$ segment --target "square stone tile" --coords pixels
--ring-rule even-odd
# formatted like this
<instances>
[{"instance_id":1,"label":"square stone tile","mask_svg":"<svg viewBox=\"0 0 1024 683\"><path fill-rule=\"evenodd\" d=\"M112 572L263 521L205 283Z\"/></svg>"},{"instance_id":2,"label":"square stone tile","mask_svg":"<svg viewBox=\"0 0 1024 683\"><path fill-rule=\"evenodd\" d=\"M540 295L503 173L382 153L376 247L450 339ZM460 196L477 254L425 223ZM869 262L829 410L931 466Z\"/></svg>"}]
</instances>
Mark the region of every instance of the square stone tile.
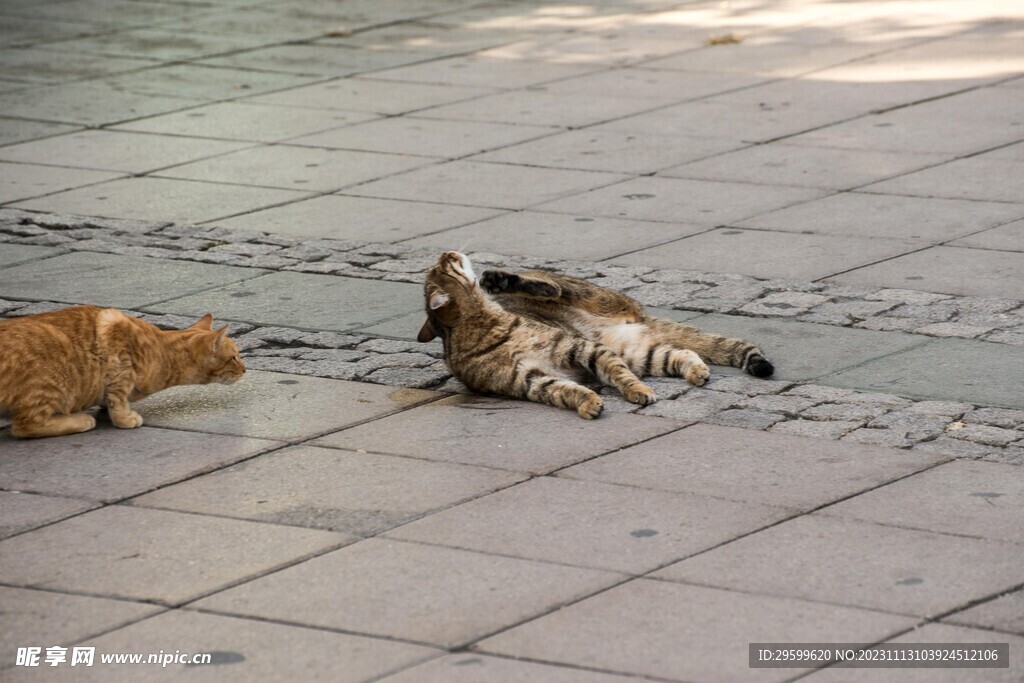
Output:
<instances>
[{"instance_id":1,"label":"square stone tile","mask_svg":"<svg viewBox=\"0 0 1024 683\"><path fill-rule=\"evenodd\" d=\"M0 29L0 45L18 47L29 46L42 40L54 40L64 37L71 37L87 35L104 32L104 28L96 24L77 22L70 22L46 21L7 15Z\"/></svg>"},{"instance_id":2,"label":"square stone tile","mask_svg":"<svg viewBox=\"0 0 1024 683\"><path fill-rule=\"evenodd\" d=\"M782 681L792 678L793 669L748 669L748 642L872 642L912 626L914 621L904 617L784 598L745 594L709 588L638 579L493 637L476 646L478 650L515 657L676 680L725 681L749 680Z\"/></svg>"},{"instance_id":3,"label":"square stone tile","mask_svg":"<svg viewBox=\"0 0 1024 683\"><path fill-rule=\"evenodd\" d=\"M454 505L511 485L526 477L502 470L305 446L299 446L272 453L260 458L145 495L132 501L138 505L324 529L362 535L372 535L439 509Z\"/></svg>"},{"instance_id":4,"label":"square stone tile","mask_svg":"<svg viewBox=\"0 0 1024 683\"><path fill-rule=\"evenodd\" d=\"M5 538L89 510L97 504L80 500L5 490L0 492L0 513L2 517L0 524L0 538Z\"/></svg>"},{"instance_id":5,"label":"square stone tile","mask_svg":"<svg viewBox=\"0 0 1024 683\"><path fill-rule=\"evenodd\" d=\"M494 151L476 157L475 160L564 168L636 174L649 174L673 165L718 154L736 148L739 143L719 138L690 138L679 136L671 137L603 131L575 130Z\"/></svg>"},{"instance_id":6,"label":"square stone tile","mask_svg":"<svg viewBox=\"0 0 1024 683\"><path fill-rule=\"evenodd\" d=\"M456 248L464 244L470 244L474 250L502 254L537 254L547 258L592 261L605 259L634 250L652 246L704 231L706 227L669 223L660 223L524 211L520 211L463 227L433 234L408 241L409 245L440 248Z\"/></svg>"},{"instance_id":7,"label":"square stone tile","mask_svg":"<svg viewBox=\"0 0 1024 683\"><path fill-rule=\"evenodd\" d=\"M586 98L607 96L610 92L632 101L647 100L667 104L699 99L741 88L748 88L765 80L755 76L736 74L684 72L669 72L637 68L626 67L618 69L602 71L560 80L543 86L543 91L551 94L581 96Z\"/></svg>"},{"instance_id":8,"label":"square stone tile","mask_svg":"<svg viewBox=\"0 0 1024 683\"><path fill-rule=\"evenodd\" d=\"M0 49L0 63L4 64L5 72L9 75L23 81L46 83L55 83L95 78L114 73L130 71L154 66L153 62L146 60L107 57L98 55L76 54L36 48Z\"/></svg>"},{"instance_id":9,"label":"square stone tile","mask_svg":"<svg viewBox=\"0 0 1024 683\"><path fill-rule=\"evenodd\" d=\"M145 410L147 424L205 432L286 440L299 440L393 413L436 396L433 392L304 376L250 370L240 382L232 386L179 387L146 399Z\"/></svg>"},{"instance_id":10,"label":"square stone tile","mask_svg":"<svg viewBox=\"0 0 1024 683\"><path fill-rule=\"evenodd\" d=\"M975 296L1020 298L1020 294L1024 289L1024 253L992 251L946 246L937 246L928 249L864 267L830 278L834 282L845 284L868 285Z\"/></svg>"},{"instance_id":11,"label":"square stone tile","mask_svg":"<svg viewBox=\"0 0 1024 683\"><path fill-rule=\"evenodd\" d=\"M945 197L963 199L1024 203L1024 188L1016 181L1024 172L1024 162L990 158L983 155L959 160L874 184L865 189L873 192L930 197Z\"/></svg>"},{"instance_id":12,"label":"square stone tile","mask_svg":"<svg viewBox=\"0 0 1024 683\"><path fill-rule=\"evenodd\" d=\"M165 681L172 676L196 681L223 682L245 682L255 680L330 680L342 683L360 683L395 670L402 669L437 655L438 650L409 644L239 618L175 609L88 641L97 651L96 664L90 668L62 666L46 673L54 680L109 681L112 667L99 665L99 653L118 652L156 652L211 653L211 665L206 666L177 664L133 667L132 681ZM17 673L32 674L32 670L23 670Z\"/></svg>"},{"instance_id":13,"label":"square stone tile","mask_svg":"<svg viewBox=\"0 0 1024 683\"><path fill-rule=\"evenodd\" d=\"M79 0L71 6L60 8L48 2L41 2L30 8L23 8L20 13L44 20L79 21L86 23L117 25L128 25L160 22L175 19L187 13L188 9L179 5L158 3L154 6L148 5L140 6L133 2L125 0Z\"/></svg>"},{"instance_id":14,"label":"square stone tile","mask_svg":"<svg viewBox=\"0 0 1024 683\"><path fill-rule=\"evenodd\" d=\"M937 340L927 344L875 360L829 376L822 381L830 385L894 393L917 398L932 398L940 400L957 400L981 405L1024 408L1024 397L1019 390L1024 380L1024 367L1018 362L1020 350L1013 346L980 341L950 338Z\"/></svg>"},{"instance_id":15,"label":"square stone tile","mask_svg":"<svg viewBox=\"0 0 1024 683\"><path fill-rule=\"evenodd\" d=\"M92 185L117 178L123 174L89 170L62 168L25 163L8 163L0 162L0 204L54 193L73 188Z\"/></svg>"},{"instance_id":16,"label":"square stone tile","mask_svg":"<svg viewBox=\"0 0 1024 683\"><path fill-rule=\"evenodd\" d=\"M822 514L902 527L997 540L1024 542L1024 529L1020 523L1024 506L1024 483L1016 466L990 462L957 460L857 496L823 510Z\"/></svg>"},{"instance_id":17,"label":"square stone tile","mask_svg":"<svg viewBox=\"0 0 1024 683\"><path fill-rule=\"evenodd\" d=\"M0 542L0 573L9 584L176 605L346 542L351 538L335 533L149 509L109 506Z\"/></svg>"},{"instance_id":18,"label":"square stone tile","mask_svg":"<svg viewBox=\"0 0 1024 683\"><path fill-rule=\"evenodd\" d=\"M381 154L368 152L275 145L257 147L178 166L160 171L159 176L220 183L230 183L308 191L331 192L346 186L396 174L436 162L429 158L395 154Z\"/></svg>"},{"instance_id":19,"label":"square stone tile","mask_svg":"<svg viewBox=\"0 0 1024 683\"><path fill-rule=\"evenodd\" d=\"M626 177L614 174L529 167L466 161L453 161L419 169L400 176L375 181L352 189L349 193L364 196L437 202L510 209L520 209L621 181Z\"/></svg>"},{"instance_id":20,"label":"square stone tile","mask_svg":"<svg viewBox=\"0 0 1024 683\"><path fill-rule=\"evenodd\" d=\"M28 245L6 244L0 245L0 268L48 258L60 254L60 250L48 247Z\"/></svg>"},{"instance_id":21,"label":"square stone tile","mask_svg":"<svg viewBox=\"0 0 1024 683\"><path fill-rule=\"evenodd\" d=\"M717 545L780 520L792 513L786 509L737 503L709 497L640 489L597 482L542 477L437 513L387 533L389 537L585 567L640 574Z\"/></svg>"},{"instance_id":22,"label":"square stone tile","mask_svg":"<svg viewBox=\"0 0 1024 683\"><path fill-rule=\"evenodd\" d=\"M355 450L363 449L373 452L409 455L435 460L481 465L534 473L545 473L678 428L680 424L667 420L606 413L596 421L584 421L573 411L523 402L474 396L455 396L372 424L363 425L318 439L315 444Z\"/></svg>"},{"instance_id":23,"label":"square stone tile","mask_svg":"<svg viewBox=\"0 0 1024 683\"><path fill-rule=\"evenodd\" d=\"M68 51L76 54L87 53L127 57L134 57L166 61L197 58L255 47L264 43L267 38L257 35L217 35L194 32L169 31L156 28L139 28L46 44L46 50Z\"/></svg>"},{"instance_id":24,"label":"square stone tile","mask_svg":"<svg viewBox=\"0 0 1024 683\"><path fill-rule=\"evenodd\" d=\"M562 666L555 666L484 655L476 652L447 655L382 679L388 683L478 683L482 681L501 681L505 683L529 683L542 680L546 683L626 683L637 679Z\"/></svg>"},{"instance_id":25,"label":"square stone tile","mask_svg":"<svg viewBox=\"0 0 1024 683\"><path fill-rule=\"evenodd\" d=\"M381 336L412 341L416 339L425 319L425 314L421 311L416 311L367 326L358 328L356 332L363 333L374 336Z\"/></svg>"},{"instance_id":26,"label":"square stone tile","mask_svg":"<svg viewBox=\"0 0 1024 683\"><path fill-rule=\"evenodd\" d=\"M285 235L373 242L396 242L473 223L503 214L500 210L464 206L334 195L326 195L217 221L218 226L256 230Z\"/></svg>"},{"instance_id":27,"label":"square stone tile","mask_svg":"<svg viewBox=\"0 0 1024 683\"><path fill-rule=\"evenodd\" d=\"M153 605L19 588L0 586L0 601L4 606L4 618L0 623L0 659L3 668L15 666L17 647L34 646L45 648L52 645L64 646L90 638L98 634L158 612L164 608ZM5 678L14 672L8 669L3 671ZM79 672L80 666L73 670Z\"/></svg>"},{"instance_id":28,"label":"square stone tile","mask_svg":"<svg viewBox=\"0 0 1024 683\"><path fill-rule=\"evenodd\" d=\"M375 115L362 112L335 110L328 111L298 108L285 109L275 106L254 104L247 102L224 102L194 108L186 111L143 119L122 125L117 129L176 135L251 141L273 142L374 119Z\"/></svg>"},{"instance_id":29,"label":"square stone tile","mask_svg":"<svg viewBox=\"0 0 1024 683\"><path fill-rule=\"evenodd\" d=\"M116 89L151 95L186 97L201 100L225 100L298 86L318 79L317 77L252 70L235 69L189 63L165 65L140 72L113 76L103 79L103 83Z\"/></svg>"},{"instance_id":30,"label":"square stone tile","mask_svg":"<svg viewBox=\"0 0 1024 683\"><path fill-rule=\"evenodd\" d=\"M407 117L402 116L382 119L288 140L290 144L337 149L347 149L452 158L456 158L537 138L548 136L557 130L547 127Z\"/></svg>"},{"instance_id":31,"label":"square stone tile","mask_svg":"<svg viewBox=\"0 0 1024 683\"><path fill-rule=\"evenodd\" d=\"M700 424L573 466L559 473L559 477L606 482L657 490L683 492L797 509L806 511L923 469L943 460L942 455L893 451L889 449L844 442L830 442L779 433L760 433L738 428Z\"/></svg>"},{"instance_id":32,"label":"square stone tile","mask_svg":"<svg viewBox=\"0 0 1024 683\"><path fill-rule=\"evenodd\" d=\"M0 484L3 488L74 497L98 501L115 501L222 467L280 446L280 442L158 429L146 427L128 431L115 428L103 417L97 430L42 441L16 440L8 434L0 434ZM132 404L147 419L146 401Z\"/></svg>"},{"instance_id":33,"label":"square stone tile","mask_svg":"<svg viewBox=\"0 0 1024 683\"><path fill-rule=\"evenodd\" d=\"M423 309L422 286L413 284L291 272L278 272L258 279L171 300L154 306L154 311L184 315L201 315L211 310L215 317L246 321L262 325L296 327L320 330L345 331ZM0 294L4 291L0 279Z\"/></svg>"},{"instance_id":34,"label":"square stone tile","mask_svg":"<svg viewBox=\"0 0 1024 683\"><path fill-rule=\"evenodd\" d=\"M842 150L825 148L803 147L775 143L755 146L662 170L661 175L673 177L792 186L803 186L837 190L848 189L945 161L949 155L900 153L866 150Z\"/></svg>"},{"instance_id":35,"label":"square stone tile","mask_svg":"<svg viewBox=\"0 0 1024 683\"><path fill-rule=\"evenodd\" d=\"M940 243L1018 218L1024 211L1024 207L1005 203L852 193L842 193L750 218L741 222L739 226L794 232L854 237L878 237L917 240L932 243Z\"/></svg>"},{"instance_id":36,"label":"square stone tile","mask_svg":"<svg viewBox=\"0 0 1024 683\"><path fill-rule=\"evenodd\" d=\"M120 255L76 252L0 270L0 296L8 298L64 302L124 308L139 308L147 303L184 295L216 286L257 277L267 272L255 269Z\"/></svg>"},{"instance_id":37,"label":"square stone tile","mask_svg":"<svg viewBox=\"0 0 1024 683\"><path fill-rule=\"evenodd\" d=\"M746 339L758 345L777 368L772 379L800 381L817 378L891 354L927 344L932 340L921 336L890 332L882 332L780 319L708 314L693 323L705 331ZM717 373L725 368L715 368Z\"/></svg>"},{"instance_id":38,"label":"square stone tile","mask_svg":"<svg viewBox=\"0 0 1024 683\"><path fill-rule=\"evenodd\" d=\"M655 577L749 592L853 606L921 617L931 616L1021 583L1020 545L870 524L814 515L797 518L660 570Z\"/></svg>"},{"instance_id":39,"label":"square stone tile","mask_svg":"<svg viewBox=\"0 0 1024 683\"><path fill-rule=\"evenodd\" d=\"M733 272L760 278L815 280L904 254L920 247L920 243L913 240L795 233L760 230L743 230L727 227L717 229L667 244L636 252L614 259L614 263L686 270L712 270Z\"/></svg>"},{"instance_id":40,"label":"square stone tile","mask_svg":"<svg viewBox=\"0 0 1024 683\"><path fill-rule=\"evenodd\" d=\"M320 83L256 97L248 100L255 103L283 105L307 108L330 109L370 112L387 115L397 115L452 102L474 98L494 91L492 89L424 84L406 84L396 87L394 83L352 78Z\"/></svg>"},{"instance_id":41,"label":"square stone tile","mask_svg":"<svg viewBox=\"0 0 1024 683\"><path fill-rule=\"evenodd\" d=\"M621 580L621 575L412 543L369 539L199 601L197 608L433 644L454 648L599 590Z\"/></svg>"},{"instance_id":42,"label":"square stone tile","mask_svg":"<svg viewBox=\"0 0 1024 683\"><path fill-rule=\"evenodd\" d=\"M265 71L309 75L340 77L418 62L430 57L412 51L387 50L364 50L330 46L321 42L316 44L295 44L273 45L255 50L201 60L198 64L245 69L257 69Z\"/></svg>"},{"instance_id":43,"label":"square stone tile","mask_svg":"<svg viewBox=\"0 0 1024 683\"><path fill-rule=\"evenodd\" d=\"M951 242L949 246L960 246L986 249L1024 252L1024 220L1019 220L967 236Z\"/></svg>"},{"instance_id":44,"label":"square stone tile","mask_svg":"<svg viewBox=\"0 0 1024 683\"><path fill-rule=\"evenodd\" d=\"M587 66L481 57L477 55L462 55L427 61L416 64L383 70L374 73L373 78L379 80L393 80L403 82L430 83L491 88L499 85L506 88L520 88L589 72L591 68Z\"/></svg>"},{"instance_id":45,"label":"square stone tile","mask_svg":"<svg viewBox=\"0 0 1024 683\"><path fill-rule=\"evenodd\" d=\"M81 128L78 126L23 119L5 118L0 117L0 144L5 145L72 132Z\"/></svg>"},{"instance_id":46,"label":"square stone tile","mask_svg":"<svg viewBox=\"0 0 1024 683\"><path fill-rule=\"evenodd\" d=\"M86 187L32 200L25 200L13 205L19 208L115 218L169 221L183 223L197 223L226 217L311 196L308 192L198 182L152 177L134 177L116 180L92 187Z\"/></svg>"},{"instance_id":47,"label":"square stone tile","mask_svg":"<svg viewBox=\"0 0 1024 683\"><path fill-rule=\"evenodd\" d=\"M787 188L748 184L714 182L668 178L643 177L544 204L540 209L545 211L646 220L689 223L712 226L731 223L755 215L824 196L822 191L806 188Z\"/></svg>"},{"instance_id":48,"label":"square stone tile","mask_svg":"<svg viewBox=\"0 0 1024 683\"><path fill-rule=\"evenodd\" d=\"M23 89L5 94L0 106L0 114L7 116L47 120L47 121L94 126L106 125L194 107L200 104L199 100L176 96L144 94L128 91L96 81L81 82Z\"/></svg>"},{"instance_id":49,"label":"square stone tile","mask_svg":"<svg viewBox=\"0 0 1024 683\"><path fill-rule=\"evenodd\" d=\"M77 133L0 148L0 159L25 163L35 163L137 173L142 173L202 158L242 149L248 145L244 143L160 135L151 135L105 130L88 130Z\"/></svg>"},{"instance_id":50,"label":"square stone tile","mask_svg":"<svg viewBox=\"0 0 1024 683\"><path fill-rule=\"evenodd\" d=\"M378 26L346 36L327 36L318 40L315 45L343 46L373 53L388 49L396 49L419 53L425 58L470 53L516 40L522 34L512 26L491 26L484 24L467 25L454 22L447 26L443 25L445 13L469 2L439 4L429 8L423 7L414 14L425 15L441 14L437 17L423 16L424 23L417 21L407 21Z\"/></svg>"},{"instance_id":51,"label":"square stone tile","mask_svg":"<svg viewBox=\"0 0 1024 683\"><path fill-rule=\"evenodd\" d=\"M944 620L953 623L980 627L1024 635L1024 591L1020 590L1014 592L954 614Z\"/></svg>"}]
</instances>

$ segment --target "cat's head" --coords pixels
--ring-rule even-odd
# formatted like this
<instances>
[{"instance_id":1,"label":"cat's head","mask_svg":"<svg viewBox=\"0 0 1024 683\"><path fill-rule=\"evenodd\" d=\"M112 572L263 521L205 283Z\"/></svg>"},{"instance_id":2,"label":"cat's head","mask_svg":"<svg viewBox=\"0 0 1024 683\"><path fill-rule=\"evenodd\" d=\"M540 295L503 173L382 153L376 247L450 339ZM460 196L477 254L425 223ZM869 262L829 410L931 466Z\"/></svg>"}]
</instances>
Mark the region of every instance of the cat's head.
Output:
<instances>
[{"instance_id":1,"label":"cat's head","mask_svg":"<svg viewBox=\"0 0 1024 683\"><path fill-rule=\"evenodd\" d=\"M427 343L439 335L444 335L469 308L479 305L482 294L471 261L466 255L453 251L443 253L439 260L426 274L424 290L427 318L418 335L418 341Z\"/></svg>"},{"instance_id":2,"label":"cat's head","mask_svg":"<svg viewBox=\"0 0 1024 683\"><path fill-rule=\"evenodd\" d=\"M226 336L227 325L216 330L212 329L213 317L208 313L184 332L188 337L189 348L194 361L194 383L203 384L212 383L231 384L237 382L245 372L245 367L235 343Z\"/></svg>"}]
</instances>

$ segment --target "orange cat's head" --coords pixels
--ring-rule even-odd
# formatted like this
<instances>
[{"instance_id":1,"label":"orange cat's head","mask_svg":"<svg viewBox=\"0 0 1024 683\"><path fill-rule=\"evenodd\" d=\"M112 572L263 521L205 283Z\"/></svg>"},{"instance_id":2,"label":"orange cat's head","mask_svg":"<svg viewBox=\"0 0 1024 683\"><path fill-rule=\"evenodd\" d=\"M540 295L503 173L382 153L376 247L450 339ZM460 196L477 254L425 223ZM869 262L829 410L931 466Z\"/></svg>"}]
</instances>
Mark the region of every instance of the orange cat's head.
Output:
<instances>
[{"instance_id":1,"label":"orange cat's head","mask_svg":"<svg viewBox=\"0 0 1024 683\"><path fill-rule=\"evenodd\" d=\"M226 336L227 325L217 330L212 330L212 315L208 313L182 333L188 336L189 349L194 361L194 370L196 374L191 383L201 384L214 383L231 384L238 381L245 372L245 367L235 343Z\"/></svg>"},{"instance_id":2,"label":"orange cat's head","mask_svg":"<svg viewBox=\"0 0 1024 683\"><path fill-rule=\"evenodd\" d=\"M442 254L437 264L427 272L425 280L425 293L427 318L418 335L418 341L427 343L439 335L444 336L460 317L475 307L479 306L483 295L478 285L477 277L468 257L458 252L451 251Z\"/></svg>"}]
</instances>

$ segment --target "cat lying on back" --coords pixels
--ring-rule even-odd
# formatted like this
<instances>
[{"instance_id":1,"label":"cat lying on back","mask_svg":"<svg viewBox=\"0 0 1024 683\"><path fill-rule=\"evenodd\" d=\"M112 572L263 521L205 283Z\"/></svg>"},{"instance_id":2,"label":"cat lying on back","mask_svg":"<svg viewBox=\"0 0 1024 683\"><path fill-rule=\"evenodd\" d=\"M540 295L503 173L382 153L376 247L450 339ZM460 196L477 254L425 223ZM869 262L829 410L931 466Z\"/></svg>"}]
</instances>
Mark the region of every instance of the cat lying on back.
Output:
<instances>
[{"instance_id":1,"label":"cat lying on back","mask_svg":"<svg viewBox=\"0 0 1024 683\"><path fill-rule=\"evenodd\" d=\"M676 322L646 315L641 305L624 294L554 272L534 271L518 274L490 269L477 278L468 256L447 251L425 277L427 319L417 337L422 343L441 336L445 360L452 373L471 389L574 409L585 419L597 418L602 410L602 399L579 381L590 376L615 387L628 401L644 406L656 401L655 393L637 376L678 376L699 387L709 378L707 363L739 367L757 377L769 377L775 370L757 347L748 342L712 334Z\"/></svg>"},{"instance_id":2,"label":"cat lying on back","mask_svg":"<svg viewBox=\"0 0 1024 683\"><path fill-rule=\"evenodd\" d=\"M93 430L96 419L82 411L97 405L106 406L113 425L127 429L143 425L142 417L128 404L169 387L183 384L232 383L242 378L245 368L234 343L226 337L227 326L213 331L210 313L185 330L164 331L149 323L111 309L84 306L0 321L0 412L13 416L12 433L18 437L49 437Z\"/></svg>"}]
</instances>

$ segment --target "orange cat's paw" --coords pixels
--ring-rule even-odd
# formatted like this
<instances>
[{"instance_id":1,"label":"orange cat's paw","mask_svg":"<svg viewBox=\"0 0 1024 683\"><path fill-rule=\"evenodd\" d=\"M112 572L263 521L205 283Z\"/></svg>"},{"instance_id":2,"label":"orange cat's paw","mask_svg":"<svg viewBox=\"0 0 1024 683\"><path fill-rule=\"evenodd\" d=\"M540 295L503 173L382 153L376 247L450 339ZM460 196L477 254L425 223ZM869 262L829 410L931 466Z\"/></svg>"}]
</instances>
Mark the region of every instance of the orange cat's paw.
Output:
<instances>
[{"instance_id":1,"label":"orange cat's paw","mask_svg":"<svg viewBox=\"0 0 1024 683\"><path fill-rule=\"evenodd\" d=\"M685 371L685 377L686 381L696 386L703 386L710 377L710 373L708 368L702 361L693 365Z\"/></svg>"},{"instance_id":2,"label":"orange cat's paw","mask_svg":"<svg viewBox=\"0 0 1024 683\"><path fill-rule=\"evenodd\" d=\"M641 383L636 383L622 394L627 401L643 406L651 405L656 402L657 398L655 392L649 387Z\"/></svg>"},{"instance_id":3,"label":"orange cat's paw","mask_svg":"<svg viewBox=\"0 0 1024 683\"><path fill-rule=\"evenodd\" d=\"M587 399L578 407L578 414L585 419L594 419L600 416L603 410L603 402L601 398L596 395Z\"/></svg>"},{"instance_id":4,"label":"orange cat's paw","mask_svg":"<svg viewBox=\"0 0 1024 683\"><path fill-rule=\"evenodd\" d=\"M129 411L126 413L110 414L111 420L116 427L124 429L130 429L139 427L143 425L143 419L141 415L135 411Z\"/></svg>"}]
</instances>

